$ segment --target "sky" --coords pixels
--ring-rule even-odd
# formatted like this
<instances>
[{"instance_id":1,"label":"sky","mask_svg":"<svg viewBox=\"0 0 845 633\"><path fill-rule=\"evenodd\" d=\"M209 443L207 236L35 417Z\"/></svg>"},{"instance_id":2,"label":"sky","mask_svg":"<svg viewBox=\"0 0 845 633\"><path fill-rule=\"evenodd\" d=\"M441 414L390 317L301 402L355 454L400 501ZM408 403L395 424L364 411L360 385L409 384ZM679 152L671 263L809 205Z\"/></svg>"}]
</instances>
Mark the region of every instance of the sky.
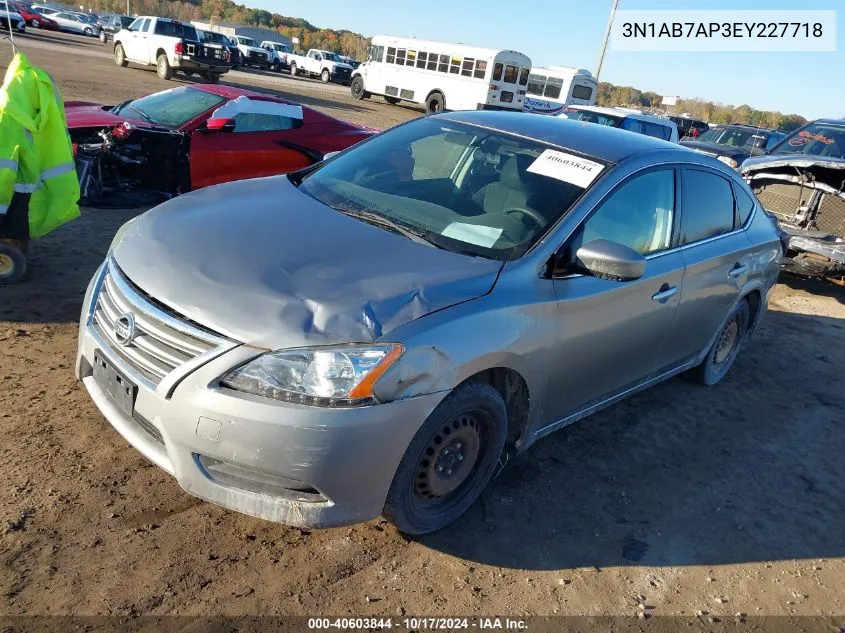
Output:
<instances>
[{"instance_id":1,"label":"sky","mask_svg":"<svg viewBox=\"0 0 845 633\"><path fill-rule=\"evenodd\" d=\"M837 13L837 52L766 53L693 53L623 52L608 50L600 80L686 98L698 97L720 103L736 105L747 104L754 108L800 114L806 118L845 117L845 83L841 79L845 64L842 41L845 18L845 0L620 0L618 9L844 9ZM284 15L304 18L318 27L351 30L368 36L386 34L516 50L528 54L535 66L559 65L583 67L595 72L613 0L432 0L400 2L393 0L371 0L351 3L347 0L317 0L305 3L286 0L235 0L240 3Z\"/></svg>"}]
</instances>

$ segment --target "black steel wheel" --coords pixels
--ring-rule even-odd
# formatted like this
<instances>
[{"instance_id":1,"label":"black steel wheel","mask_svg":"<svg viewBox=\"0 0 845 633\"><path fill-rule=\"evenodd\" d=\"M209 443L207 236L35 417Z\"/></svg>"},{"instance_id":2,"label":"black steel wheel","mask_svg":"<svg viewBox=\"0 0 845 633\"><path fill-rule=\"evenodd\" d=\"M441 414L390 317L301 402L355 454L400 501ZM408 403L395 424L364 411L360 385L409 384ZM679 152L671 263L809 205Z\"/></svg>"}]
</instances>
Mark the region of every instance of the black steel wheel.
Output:
<instances>
[{"instance_id":1,"label":"black steel wheel","mask_svg":"<svg viewBox=\"0 0 845 633\"><path fill-rule=\"evenodd\" d=\"M350 86L350 90L351 94L355 99L360 100L364 98L365 94L365 89L364 82L363 78L359 75L354 77L351 82Z\"/></svg>"},{"instance_id":2,"label":"black steel wheel","mask_svg":"<svg viewBox=\"0 0 845 633\"><path fill-rule=\"evenodd\" d=\"M501 395L490 385L483 383L468 383L458 388L435 409L416 434L405 453L395 475L385 504L384 515L402 531L408 534L424 534L438 530L450 524L467 510L479 496L493 475L504 447L507 431L507 410Z\"/></svg>"}]
</instances>

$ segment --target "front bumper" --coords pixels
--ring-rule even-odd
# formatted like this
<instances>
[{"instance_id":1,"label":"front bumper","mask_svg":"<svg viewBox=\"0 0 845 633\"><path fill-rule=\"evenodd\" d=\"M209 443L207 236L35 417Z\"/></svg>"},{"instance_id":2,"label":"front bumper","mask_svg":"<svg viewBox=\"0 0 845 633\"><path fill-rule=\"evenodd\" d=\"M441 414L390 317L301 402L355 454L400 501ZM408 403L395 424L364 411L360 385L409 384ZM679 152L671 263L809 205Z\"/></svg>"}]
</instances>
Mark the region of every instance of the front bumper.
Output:
<instances>
[{"instance_id":1,"label":"front bumper","mask_svg":"<svg viewBox=\"0 0 845 633\"><path fill-rule=\"evenodd\" d=\"M183 56L176 55L171 61L171 66L179 70L185 71L186 70L197 72L210 72L218 74L224 74L230 70L231 65L224 62L218 62L212 63L203 61L199 61Z\"/></svg>"},{"instance_id":2,"label":"front bumper","mask_svg":"<svg viewBox=\"0 0 845 633\"><path fill-rule=\"evenodd\" d=\"M95 350L114 367L132 379L132 370L92 326L91 316L105 271L101 266L88 287L81 317L75 371L100 411L115 429L148 459L171 474L187 493L243 513L276 522L305 527L330 527L369 520L381 513L393 476L406 449L421 424L446 394L438 393L369 407L329 409L279 402L218 387L217 378L256 355L256 349L232 343L172 386L166 379L155 388L139 382L132 416L125 414L93 377ZM216 476L203 465L213 459L228 465L236 478Z\"/></svg>"},{"instance_id":3,"label":"front bumper","mask_svg":"<svg viewBox=\"0 0 845 633\"><path fill-rule=\"evenodd\" d=\"M826 277L845 277L845 240L831 235L817 236L818 232L814 232L797 229L787 229L788 239L788 247L783 266L785 270L798 274Z\"/></svg>"},{"instance_id":4,"label":"front bumper","mask_svg":"<svg viewBox=\"0 0 845 633\"><path fill-rule=\"evenodd\" d=\"M330 75L330 81L332 82L339 83L345 85L351 85L351 73L345 73L331 72Z\"/></svg>"}]
</instances>

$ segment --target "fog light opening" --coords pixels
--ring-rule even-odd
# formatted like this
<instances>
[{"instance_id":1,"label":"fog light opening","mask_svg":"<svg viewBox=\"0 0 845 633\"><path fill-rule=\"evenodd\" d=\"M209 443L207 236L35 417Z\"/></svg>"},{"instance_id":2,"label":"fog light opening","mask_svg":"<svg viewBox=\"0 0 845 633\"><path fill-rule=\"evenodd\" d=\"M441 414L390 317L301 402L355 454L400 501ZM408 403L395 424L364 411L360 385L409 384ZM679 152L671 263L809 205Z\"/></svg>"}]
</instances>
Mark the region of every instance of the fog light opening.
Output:
<instances>
[{"instance_id":1,"label":"fog light opening","mask_svg":"<svg viewBox=\"0 0 845 633\"><path fill-rule=\"evenodd\" d=\"M279 475L273 474L199 454L194 454L195 463L205 476L221 485L296 501L315 503L323 503L329 500L315 488L301 481Z\"/></svg>"}]
</instances>

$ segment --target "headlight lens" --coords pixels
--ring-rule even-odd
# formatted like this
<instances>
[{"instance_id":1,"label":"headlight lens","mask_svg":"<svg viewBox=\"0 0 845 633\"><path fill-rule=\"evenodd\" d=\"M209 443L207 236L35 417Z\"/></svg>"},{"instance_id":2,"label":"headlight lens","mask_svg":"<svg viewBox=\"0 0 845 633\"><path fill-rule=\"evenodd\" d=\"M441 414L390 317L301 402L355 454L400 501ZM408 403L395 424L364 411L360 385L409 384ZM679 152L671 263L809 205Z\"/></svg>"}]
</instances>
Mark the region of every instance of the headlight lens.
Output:
<instances>
[{"instance_id":1,"label":"headlight lens","mask_svg":"<svg viewBox=\"0 0 845 633\"><path fill-rule=\"evenodd\" d=\"M341 347L292 349L266 353L233 370L222 378L221 385L233 389L279 400L322 406L348 406L367 403L372 400L374 382L402 355L403 347L397 344L353 345Z\"/></svg>"},{"instance_id":2,"label":"headlight lens","mask_svg":"<svg viewBox=\"0 0 845 633\"><path fill-rule=\"evenodd\" d=\"M732 158L725 156L718 156L717 159L726 164L731 168L736 169L738 165L737 161Z\"/></svg>"}]
</instances>

